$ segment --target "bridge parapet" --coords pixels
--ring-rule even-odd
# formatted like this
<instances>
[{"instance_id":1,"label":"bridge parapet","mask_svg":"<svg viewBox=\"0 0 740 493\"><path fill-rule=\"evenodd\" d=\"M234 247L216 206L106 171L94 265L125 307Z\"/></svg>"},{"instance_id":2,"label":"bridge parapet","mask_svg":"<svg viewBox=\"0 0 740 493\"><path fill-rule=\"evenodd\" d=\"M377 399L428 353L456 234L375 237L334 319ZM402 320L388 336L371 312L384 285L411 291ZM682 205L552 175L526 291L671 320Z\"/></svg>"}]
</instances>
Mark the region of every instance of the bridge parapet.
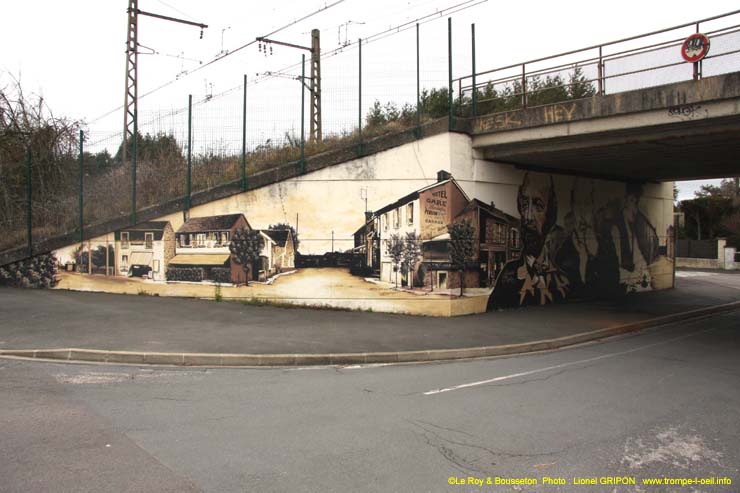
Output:
<instances>
[{"instance_id":1,"label":"bridge parapet","mask_svg":"<svg viewBox=\"0 0 740 493\"><path fill-rule=\"evenodd\" d=\"M457 129L465 131L475 136L559 124L662 110L667 123L711 117L702 105L714 102L740 99L740 72L701 79L697 81L689 81L603 96L599 96L492 114L471 118L458 122Z\"/></svg>"}]
</instances>

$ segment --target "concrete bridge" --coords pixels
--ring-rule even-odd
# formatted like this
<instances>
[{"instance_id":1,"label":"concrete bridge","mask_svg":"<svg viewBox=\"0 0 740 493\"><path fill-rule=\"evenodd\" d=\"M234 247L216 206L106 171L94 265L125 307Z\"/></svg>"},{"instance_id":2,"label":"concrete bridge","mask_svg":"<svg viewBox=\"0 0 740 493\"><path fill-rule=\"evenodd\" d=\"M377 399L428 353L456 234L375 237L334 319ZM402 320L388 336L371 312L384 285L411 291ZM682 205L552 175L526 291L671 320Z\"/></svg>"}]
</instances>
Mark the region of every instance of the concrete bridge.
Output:
<instances>
[{"instance_id":1,"label":"concrete bridge","mask_svg":"<svg viewBox=\"0 0 740 493\"><path fill-rule=\"evenodd\" d=\"M725 177L740 174L740 72L656 87L482 116L461 123L459 127L472 136L472 145L485 159L531 170L587 176L625 181L666 181Z\"/></svg>"}]
</instances>

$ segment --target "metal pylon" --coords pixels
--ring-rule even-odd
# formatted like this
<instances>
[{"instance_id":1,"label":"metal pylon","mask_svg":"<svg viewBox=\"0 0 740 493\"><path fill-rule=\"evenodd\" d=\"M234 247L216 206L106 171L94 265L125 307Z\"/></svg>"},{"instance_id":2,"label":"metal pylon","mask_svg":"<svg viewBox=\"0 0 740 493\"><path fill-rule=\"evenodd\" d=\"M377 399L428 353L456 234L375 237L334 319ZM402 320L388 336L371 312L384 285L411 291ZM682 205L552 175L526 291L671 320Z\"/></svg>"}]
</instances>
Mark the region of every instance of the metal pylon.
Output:
<instances>
[{"instance_id":1,"label":"metal pylon","mask_svg":"<svg viewBox=\"0 0 740 493\"><path fill-rule=\"evenodd\" d=\"M136 139L134 135L136 124L138 98L137 93L138 48L137 37L138 0L129 0L127 30L126 61L124 111L124 127L122 151L122 156L124 163L127 158L127 142L129 138Z\"/></svg>"},{"instance_id":2,"label":"metal pylon","mask_svg":"<svg viewBox=\"0 0 740 493\"><path fill-rule=\"evenodd\" d=\"M312 37L311 50L311 65L310 86L311 96L310 119L310 132L309 141L314 142L321 142L322 138L321 94L321 72L320 49L320 31L314 28L311 33Z\"/></svg>"}]
</instances>

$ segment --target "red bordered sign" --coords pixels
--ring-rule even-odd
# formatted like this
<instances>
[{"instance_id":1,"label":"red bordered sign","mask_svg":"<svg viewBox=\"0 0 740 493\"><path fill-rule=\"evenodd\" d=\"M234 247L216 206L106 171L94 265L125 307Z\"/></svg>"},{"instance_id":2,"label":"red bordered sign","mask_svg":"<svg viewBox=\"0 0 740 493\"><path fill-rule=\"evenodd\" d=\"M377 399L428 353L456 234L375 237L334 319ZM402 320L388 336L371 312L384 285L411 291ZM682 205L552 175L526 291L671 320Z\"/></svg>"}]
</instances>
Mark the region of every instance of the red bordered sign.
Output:
<instances>
[{"instance_id":1,"label":"red bordered sign","mask_svg":"<svg viewBox=\"0 0 740 493\"><path fill-rule=\"evenodd\" d=\"M710 46L710 42L708 37L700 33L696 33L686 38L681 47L681 54L684 60L688 62L697 62L704 58L708 54Z\"/></svg>"}]
</instances>

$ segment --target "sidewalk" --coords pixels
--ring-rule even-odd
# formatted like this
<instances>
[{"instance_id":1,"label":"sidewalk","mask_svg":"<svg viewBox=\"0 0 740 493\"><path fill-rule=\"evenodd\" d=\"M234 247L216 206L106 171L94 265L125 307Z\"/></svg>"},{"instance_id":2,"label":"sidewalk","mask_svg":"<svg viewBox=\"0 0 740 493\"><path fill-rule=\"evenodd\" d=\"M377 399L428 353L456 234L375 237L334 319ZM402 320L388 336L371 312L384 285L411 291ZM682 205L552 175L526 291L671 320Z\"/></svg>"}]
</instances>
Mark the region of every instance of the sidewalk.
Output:
<instances>
[{"instance_id":1,"label":"sidewalk","mask_svg":"<svg viewBox=\"0 0 740 493\"><path fill-rule=\"evenodd\" d=\"M582 302L511 310L460 317L454 319L245 305L241 303L63 291L0 289L0 350L19 349L79 348L96 350L168 353L211 353L279 355L294 354L317 355L359 353L388 353L483 347L519 344L565 337L591 331L640 322L658 317L735 302L740 299L740 277L695 276L678 277L678 289L632 295L617 301Z\"/></svg>"}]
</instances>

